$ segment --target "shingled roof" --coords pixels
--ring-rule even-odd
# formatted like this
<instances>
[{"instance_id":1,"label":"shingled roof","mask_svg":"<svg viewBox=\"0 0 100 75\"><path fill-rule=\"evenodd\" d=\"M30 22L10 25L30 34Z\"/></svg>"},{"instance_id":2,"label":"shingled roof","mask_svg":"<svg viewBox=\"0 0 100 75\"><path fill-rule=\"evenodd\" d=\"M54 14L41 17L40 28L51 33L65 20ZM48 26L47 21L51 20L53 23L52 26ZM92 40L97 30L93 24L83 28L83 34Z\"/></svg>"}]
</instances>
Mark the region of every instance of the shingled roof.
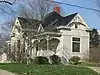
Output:
<instances>
[{"instance_id":1,"label":"shingled roof","mask_svg":"<svg viewBox=\"0 0 100 75\"><path fill-rule=\"evenodd\" d=\"M18 19L23 30L24 29L33 29L37 30L39 26L40 21L39 20L26 18L18 17Z\"/></svg>"},{"instance_id":2,"label":"shingled roof","mask_svg":"<svg viewBox=\"0 0 100 75\"><path fill-rule=\"evenodd\" d=\"M59 14L55 12L50 12L52 13L47 14L45 18L41 20L43 21L40 22L39 20L26 18L18 17L18 19L20 23L22 28L25 29L31 29L38 30L39 24L41 23L45 30L55 29L56 27L60 26L64 26L68 25L68 23L78 14L76 13L72 14L64 17Z\"/></svg>"},{"instance_id":3,"label":"shingled roof","mask_svg":"<svg viewBox=\"0 0 100 75\"><path fill-rule=\"evenodd\" d=\"M46 27L52 24L54 26L59 26L63 25L64 26L68 24L77 14L77 13L72 14L64 17L55 12L52 12L48 14L47 15L42 21L43 26Z\"/></svg>"},{"instance_id":4,"label":"shingled roof","mask_svg":"<svg viewBox=\"0 0 100 75\"><path fill-rule=\"evenodd\" d=\"M62 24L62 25L66 25L79 13L73 13L73 14L63 17Z\"/></svg>"}]
</instances>

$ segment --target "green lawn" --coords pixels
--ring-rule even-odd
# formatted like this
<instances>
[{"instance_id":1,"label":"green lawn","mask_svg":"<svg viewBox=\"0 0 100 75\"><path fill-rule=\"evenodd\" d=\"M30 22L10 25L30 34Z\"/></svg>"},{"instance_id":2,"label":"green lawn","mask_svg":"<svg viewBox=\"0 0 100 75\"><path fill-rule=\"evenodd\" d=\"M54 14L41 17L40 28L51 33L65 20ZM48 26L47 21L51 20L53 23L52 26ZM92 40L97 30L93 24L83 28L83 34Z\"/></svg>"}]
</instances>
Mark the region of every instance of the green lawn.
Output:
<instances>
[{"instance_id":1,"label":"green lawn","mask_svg":"<svg viewBox=\"0 0 100 75\"><path fill-rule=\"evenodd\" d=\"M0 64L0 68L6 70L16 73L25 73L31 71L34 73L30 75L100 75L100 74L99 74L92 70L84 67L75 66L71 66L57 65L32 65L18 64Z\"/></svg>"}]
</instances>

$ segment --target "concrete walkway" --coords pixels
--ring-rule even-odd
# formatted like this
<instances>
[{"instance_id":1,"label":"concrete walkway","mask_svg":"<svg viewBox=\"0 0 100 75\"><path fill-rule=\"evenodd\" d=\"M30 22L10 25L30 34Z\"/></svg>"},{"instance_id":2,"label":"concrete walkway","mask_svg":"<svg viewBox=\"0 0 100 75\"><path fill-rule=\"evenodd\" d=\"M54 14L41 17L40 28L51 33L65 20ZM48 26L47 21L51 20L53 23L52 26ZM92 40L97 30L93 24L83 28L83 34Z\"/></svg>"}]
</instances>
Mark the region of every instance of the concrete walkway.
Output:
<instances>
[{"instance_id":1,"label":"concrete walkway","mask_svg":"<svg viewBox=\"0 0 100 75\"><path fill-rule=\"evenodd\" d=\"M100 67L87 67L95 71L100 74Z\"/></svg>"},{"instance_id":2,"label":"concrete walkway","mask_svg":"<svg viewBox=\"0 0 100 75\"><path fill-rule=\"evenodd\" d=\"M3 70L0 69L0 75L14 75L16 74Z\"/></svg>"}]
</instances>

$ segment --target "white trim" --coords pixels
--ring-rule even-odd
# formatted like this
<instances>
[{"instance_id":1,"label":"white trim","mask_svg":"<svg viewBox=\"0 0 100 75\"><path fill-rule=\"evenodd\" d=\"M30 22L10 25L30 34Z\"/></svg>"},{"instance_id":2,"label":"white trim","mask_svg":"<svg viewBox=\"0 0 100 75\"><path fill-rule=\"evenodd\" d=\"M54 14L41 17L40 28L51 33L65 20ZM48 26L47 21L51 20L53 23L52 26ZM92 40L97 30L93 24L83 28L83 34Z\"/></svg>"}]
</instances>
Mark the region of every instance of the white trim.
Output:
<instances>
[{"instance_id":1,"label":"white trim","mask_svg":"<svg viewBox=\"0 0 100 75\"><path fill-rule=\"evenodd\" d=\"M50 32L46 32L38 34L39 35L51 34L55 34L62 35L62 33Z\"/></svg>"},{"instance_id":2,"label":"white trim","mask_svg":"<svg viewBox=\"0 0 100 75\"><path fill-rule=\"evenodd\" d=\"M71 53L81 53L82 52L81 49L81 37L73 36L71 36ZM80 38L80 51L78 52L73 52L72 44L73 46L72 42L73 44L73 38L72 40L73 37L78 38Z\"/></svg>"},{"instance_id":3,"label":"white trim","mask_svg":"<svg viewBox=\"0 0 100 75\"><path fill-rule=\"evenodd\" d=\"M60 26L56 28L59 29L64 29L62 28L67 29L76 30L76 28L72 28L67 26ZM86 30L91 30L89 31L93 30L90 28L82 29L78 29L77 27L77 30L85 31Z\"/></svg>"},{"instance_id":4,"label":"white trim","mask_svg":"<svg viewBox=\"0 0 100 75\"><path fill-rule=\"evenodd\" d=\"M71 29L70 27L66 26L60 26L56 28L59 29L64 28Z\"/></svg>"},{"instance_id":5,"label":"white trim","mask_svg":"<svg viewBox=\"0 0 100 75\"><path fill-rule=\"evenodd\" d=\"M62 35L67 36L74 36L76 35L64 34ZM86 37L87 38L88 37L89 39L89 36L84 36L86 35L82 36L81 35L78 37Z\"/></svg>"},{"instance_id":6,"label":"white trim","mask_svg":"<svg viewBox=\"0 0 100 75\"><path fill-rule=\"evenodd\" d=\"M77 14L76 14L72 20L66 25L69 26L70 26L70 24L77 16L81 19L83 23L86 27L87 28L89 28L85 21L84 21L83 17L81 17L79 13Z\"/></svg>"},{"instance_id":7,"label":"white trim","mask_svg":"<svg viewBox=\"0 0 100 75\"><path fill-rule=\"evenodd\" d=\"M82 53L82 37L80 37L80 53Z\"/></svg>"}]
</instances>

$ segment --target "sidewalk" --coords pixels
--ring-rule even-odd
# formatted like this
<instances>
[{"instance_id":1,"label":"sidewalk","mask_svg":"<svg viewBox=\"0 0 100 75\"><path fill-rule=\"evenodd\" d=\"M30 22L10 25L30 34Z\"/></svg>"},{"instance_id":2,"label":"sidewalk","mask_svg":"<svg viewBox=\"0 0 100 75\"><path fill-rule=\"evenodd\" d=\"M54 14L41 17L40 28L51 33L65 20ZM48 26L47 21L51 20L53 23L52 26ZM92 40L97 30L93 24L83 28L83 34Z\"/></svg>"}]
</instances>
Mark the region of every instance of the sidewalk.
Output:
<instances>
[{"instance_id":1,"label":"sidewalk","mask_svg":"<svg viewBox=\"0 0 100 75\"><path fill-rule=\"evenodd\" d=\"M100 67L87 67L95 71L100 74Z\"/></svg>"},{"instance_id":2,"label":"sidewalk","mask_svg":"<svg viewBox=\"0 0 100 75\"><path fill-rule=\"evenodd\" d=\"M16 74L3 70L0 69L0 75L14 75Z\"/></svg>"}]
</instances>

